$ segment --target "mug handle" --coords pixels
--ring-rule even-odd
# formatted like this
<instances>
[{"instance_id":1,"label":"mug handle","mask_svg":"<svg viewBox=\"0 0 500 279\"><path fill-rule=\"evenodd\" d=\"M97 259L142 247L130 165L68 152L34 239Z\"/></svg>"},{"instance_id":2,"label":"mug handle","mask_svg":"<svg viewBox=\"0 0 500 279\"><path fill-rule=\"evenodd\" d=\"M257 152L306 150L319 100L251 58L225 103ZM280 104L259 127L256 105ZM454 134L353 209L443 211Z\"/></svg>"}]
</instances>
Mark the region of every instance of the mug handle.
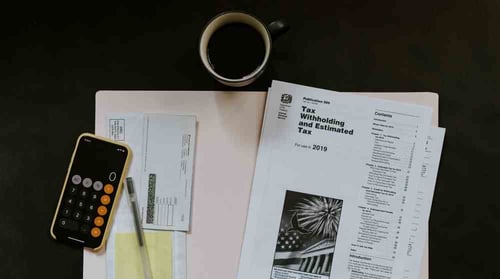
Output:
<instances>
[{"instance_id":1,"label":"mug handle","mask_svg":"<svg viewBox=\"0 0 500 279\"><path fill-rule=\"evenodd\" d=\"M271 35L272 40L276 40L278 37L287 32L290 28L290 27L286 21L282 20L278 20L271 22L267 27Z\"/></svg>"}]
</instances>

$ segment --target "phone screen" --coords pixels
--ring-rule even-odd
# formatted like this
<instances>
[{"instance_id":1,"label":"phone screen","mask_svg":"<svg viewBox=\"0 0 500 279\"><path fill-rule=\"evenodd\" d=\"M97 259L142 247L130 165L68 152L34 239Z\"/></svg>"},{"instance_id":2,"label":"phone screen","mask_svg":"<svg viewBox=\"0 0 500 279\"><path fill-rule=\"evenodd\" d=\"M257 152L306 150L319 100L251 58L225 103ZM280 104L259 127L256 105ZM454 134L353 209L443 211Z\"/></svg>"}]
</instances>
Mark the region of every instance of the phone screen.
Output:
<instances>
[{"instance_id":1,"label":"phone screen","mask_svg":"<svg viewBox=\"0 0 500 279\"><path fill-rule=\"evenodd\" d=\"M78 142L66 182L62 198L59 205L52 231L57 239L93 248L99 247L102 241L106 231L114 203L118 202L116 198L128 156L128 150L122 146L88 136L82 136Z\"/></svg>"},{"instance_id":2,"label":"phone screen","mask_svg":"<svg viewBox=\"0 0 500 279\"><path fill-rule=\"evenodd\" d=\"M101 178L107 177L109 182L113 182L120 178L128 155L127 150L121 146L94 138L84 136L81 138L76 151L71 170L83 177L83 176Z\"/></svg>"}]
</instances>

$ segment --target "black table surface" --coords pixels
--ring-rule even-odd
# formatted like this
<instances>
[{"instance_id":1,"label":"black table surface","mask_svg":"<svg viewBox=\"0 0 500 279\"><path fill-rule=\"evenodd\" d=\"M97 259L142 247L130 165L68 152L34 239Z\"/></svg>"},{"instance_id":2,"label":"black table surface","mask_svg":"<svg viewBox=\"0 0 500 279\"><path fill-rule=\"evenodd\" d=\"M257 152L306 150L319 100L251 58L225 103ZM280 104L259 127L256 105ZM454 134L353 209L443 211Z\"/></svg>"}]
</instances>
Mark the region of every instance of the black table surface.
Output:
<instances>
[{"instance_id":1,"label":"black table surface","mask_svg":"<svg viewBox=\"0 0 500 279\"><path fill-rule=\"evenodd\" d=\"M104 89L207 90L229 90L213 80L202 67L197 52L199 35L206 22L217 13L229 9L241 9L255 14L267 22L280 18L288 20L291 30L274 44L271 63L259 81L240 90L265 90L274 79L341 91L430 91L440 93L440 123L447 131L430 221L430 278L500 278L497 251L500 213L498 171L500 106L498 90L500 86L500 2L496 0L470 1L327 1L302 1L295 3L288 1L206 1L195 3L187 1L164 1L160 4L138 5L76 2L62 5L20 3L1 8L0 71L0 191L0 278L80 278L82 274L82 250L59 244L49 237L49 227L75 139L82 131L94 131L95 91Z\"/></svg>"}]
</instances>

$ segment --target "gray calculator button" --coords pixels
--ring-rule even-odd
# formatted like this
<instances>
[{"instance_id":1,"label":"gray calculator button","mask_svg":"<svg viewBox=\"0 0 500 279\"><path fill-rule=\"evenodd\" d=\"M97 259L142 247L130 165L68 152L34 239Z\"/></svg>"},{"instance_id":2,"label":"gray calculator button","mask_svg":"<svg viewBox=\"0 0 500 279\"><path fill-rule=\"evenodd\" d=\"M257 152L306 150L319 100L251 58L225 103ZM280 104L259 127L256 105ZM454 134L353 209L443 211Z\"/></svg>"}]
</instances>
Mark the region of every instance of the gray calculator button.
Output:
<instances>
[{"instance_id":1,"label":"gray calculator button","mask_svg":"<svg viewBox=\"0 0 500 279\"><path fill-rule=\"evenodd\" d=\"M82 217L82 212L78 211L75 211L73 214L73 218L76 220L80 220Z\"/></svg>"},{"instance_id":2,"label":"gray calculator button","mask_svg":"<svg viewBox=\"0 0 500 279\"><path fill-rule=\"evenodd\" d=\"M93 212L94 211L96 206L94 205L96 204L89 204L87 208L88 211Z\"/></svg>"},{"instance_id":3,"label":"gray calculator button","mask_svg":"<svg viewBox=\"0 0 500 279\"><path fill-rule=\"evenodd\" d=\"M74 197L70 197L66 199L66 204L70 206L74 205L75 201L75 198Z\"/></svg>"},{"instance_id":4,"label":"gray calculator button","mask_svg":"<svg viewBox=\"0 0 500 279\"><path fill-rule=\"evenodd\" d=\"M78 187L74 185L70 185L72 186L69 186L69 194L71 195L75 195L77 193L78 189Z\"/></svg>"},{"instance_id":5,"label":"gray calculator button","mask_svg":"<svg viewBox=\"0 0 500 279\"><path fill-rule=\"evenodd\" d=\"M86 178L82 181L84 182L82 183L84 187L88 188L92 186L92 180L90 178Z\"/></svg>"},{"instance_id":6,"label":"gray calculator button","mask_svg":"<svg viewBox=\"0 0 500 279\"><path fill-rule=\"evenodd\" d=\"M100 181L96 181L95 183L94 181L93 187L95 191L101 191L103 188L103 183Z\"/></svg>"},{"instance_id":7,"label":"gray calculator button","mask_svg":"<svg viewBox=\"0 0 500 279\"><path fill-rule=\"evenodd\" d=\"M69 217L71 214L71 210L68 208L64 208L62 211L62 216L67 217Z\"/></svg>"},{"instance_id":8,"label":"gray calculator button","mask_svg":"<svg viewBox=\"0 0 500 279\"><path fill-rule=\"evenodd\" d=\"M80 228L80 232L83 234L88 234L90 230L90 226L86 224L83 224Z\"/></svg>"},{"instance_id":9,"label":"gray calculator button","mask_svg":"<svg viewBox=\"0 0 500 279\"><path fill-rule=\"evenodd\" d=\"M68 219L64 218L61 218L59 221L59 226L64 229L68 229L74 231L76 231L78 228L78 222Z\"/></svg>"},{"instance_id":10,"label":"gray calculator button","mask_svg":"<svg viewBox=\"0 0 500 279\"><path fill-rule=\"evenodd\" d=\"M90 223L92 219L92 215L90 214L85 214L83 217L83 221L87 223Z\"/></svg>"},{"instance_id":11,"label":"gray calculator button","mask_svg":"<svg viewBox=\"0 0 500 279\"><path fill-rule=\"evenodd\" d=\"M69 227L69 223L68 219L62 218L59 221L59 226L63 228L67 228Z\"/></svg>"},{"instance_id":12,"label":"gray calculator button","mask_svg":"<svg viewBox=\"0 0 500 279\"><path fill-rule=\"evenodd\" d=\"M82 180L81 176L80 176L76 174L74 175L73 175L71 179L72 183L76 185L80 184Z\"/></svg>"},{"instance_id":13,"label":"gray calculator button","mask_svg":"<svg viewBox=\"0 0 500 279\"><path fill-rule=\"evenodd\" d=\"M87 189L82 189L80 193L80 197L84 199L88 197L89 193Z\"/></svg>"},{"instance_id":14,"label":"gray calculator button","mask_svg":"<svg viewBox=\"0 0 500 279\"><path fill-rule=\"evenodd\" d=\"M79 200L76 204L79 209L83 209L86 205L85 202L80 200L80 202Z\"/></svg>"}]
</instances>

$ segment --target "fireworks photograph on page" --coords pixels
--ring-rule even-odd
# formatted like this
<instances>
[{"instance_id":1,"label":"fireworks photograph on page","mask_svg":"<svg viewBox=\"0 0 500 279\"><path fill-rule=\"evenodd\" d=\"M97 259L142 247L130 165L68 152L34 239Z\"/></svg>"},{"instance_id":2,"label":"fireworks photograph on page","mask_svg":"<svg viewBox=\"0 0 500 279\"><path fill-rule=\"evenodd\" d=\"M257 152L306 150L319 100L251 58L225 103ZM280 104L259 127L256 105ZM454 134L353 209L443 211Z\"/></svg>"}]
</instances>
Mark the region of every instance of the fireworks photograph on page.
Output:
<instances>
[{"instance_id":1,"label":"fireworks photograph on page","mask_svg":"<svg viewBox=\"0 0 500 279\"><path fill-rule=\"evenodd\" d=\"M281 218L280 226L277 238L271 278L281 278L287 274L295 274L289 278L300 278L300 274L316 274L320 278L329 276L331 269L336 240L339 227L343 201L338 199L291 191L287 191L285 197Z\"/></svg>"}]
</instances>

